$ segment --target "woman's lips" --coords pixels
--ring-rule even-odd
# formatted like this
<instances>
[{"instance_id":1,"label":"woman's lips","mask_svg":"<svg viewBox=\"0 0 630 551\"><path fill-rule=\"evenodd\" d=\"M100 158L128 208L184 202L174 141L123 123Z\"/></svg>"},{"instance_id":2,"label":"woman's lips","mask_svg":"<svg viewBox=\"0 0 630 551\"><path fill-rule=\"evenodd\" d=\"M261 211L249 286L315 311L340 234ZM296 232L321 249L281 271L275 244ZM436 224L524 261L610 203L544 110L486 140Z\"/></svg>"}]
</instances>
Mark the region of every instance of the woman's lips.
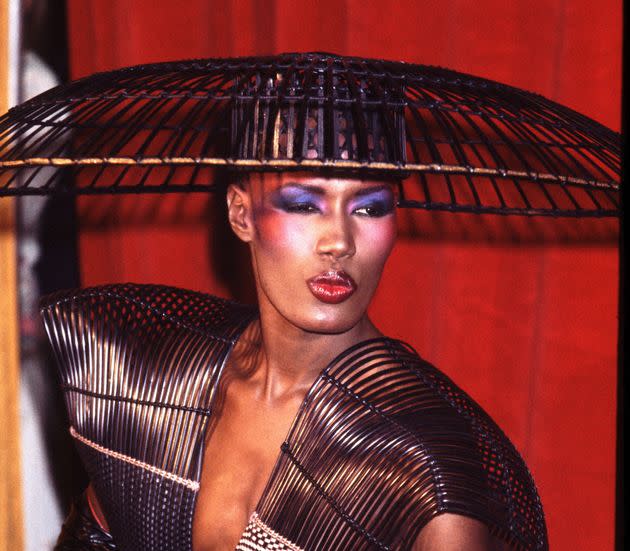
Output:
<instances>
[{"instance_id":1,"label":"woman's lips","mask_svg":"<svg viewBox=\"0 0 630 551\"><path fill-rule=\"evenodd\" d=\"M331 304L337 304L346 300L355 292L357 285L349 274L343 271L328 271L307 280L307 284L312 294L320 301Z\"/></svg>"}]
</instances>

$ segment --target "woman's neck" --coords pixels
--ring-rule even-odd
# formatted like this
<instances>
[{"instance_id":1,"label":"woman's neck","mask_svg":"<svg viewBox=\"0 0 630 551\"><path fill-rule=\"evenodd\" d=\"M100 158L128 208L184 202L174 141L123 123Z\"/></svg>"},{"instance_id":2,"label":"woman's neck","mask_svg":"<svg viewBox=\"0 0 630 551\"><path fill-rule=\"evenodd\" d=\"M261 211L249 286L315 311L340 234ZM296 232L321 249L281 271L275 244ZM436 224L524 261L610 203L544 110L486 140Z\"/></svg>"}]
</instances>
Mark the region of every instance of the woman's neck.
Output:
<instances>
[{"instance_id":1,"label":"woman's neck","mask_svg":"<svg viewBox=\"0 0 630 551\"><path fill-rule=\"evenodd\" d=\"M366 315L348 331L333 334L309 332L297 327L284 318L272 307L261 305L260 316L257 326L251 325L244 337L250 342L257 341L257 350L254 369L250 369L251 377L250 381L257 386L257 393L261 399L271 402L305 394L323 369L338 355L351 346L364 340L381 336Z\"/></svg>"}]
</instances>

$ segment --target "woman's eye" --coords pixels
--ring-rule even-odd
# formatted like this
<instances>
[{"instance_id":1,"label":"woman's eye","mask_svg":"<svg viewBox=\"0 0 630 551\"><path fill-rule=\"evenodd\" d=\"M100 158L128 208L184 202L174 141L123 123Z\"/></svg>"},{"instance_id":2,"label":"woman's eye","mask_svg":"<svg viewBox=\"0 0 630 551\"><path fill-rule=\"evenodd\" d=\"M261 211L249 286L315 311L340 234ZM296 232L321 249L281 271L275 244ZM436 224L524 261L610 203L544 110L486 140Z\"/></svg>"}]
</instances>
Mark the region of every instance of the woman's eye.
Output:
<instances>
[{"instance_id":1,"label":"woman's eye","mask_svg":"<svg viewBox=\"0 0 630 551\"><path fill-rule=\"evenodd\" d=\"M296 213L307 213L318 212L318 208L314 204L310 203L302 202L296 202L294 203L288 203L283 207L287 212Z\"/></svg>"},{"instance_id":2,"label":"woman's eye","mask_svg":"<svg viewBox=\"0 0 630 551\"><path fill-rule=\"evenodd\" d=\"M371 217L380 217L384 216L392 211L392 208L385 205L377 204L372 205L368 205L360 207L354 210L354 213L364 216Z\"/></svg>"}]
</instances>

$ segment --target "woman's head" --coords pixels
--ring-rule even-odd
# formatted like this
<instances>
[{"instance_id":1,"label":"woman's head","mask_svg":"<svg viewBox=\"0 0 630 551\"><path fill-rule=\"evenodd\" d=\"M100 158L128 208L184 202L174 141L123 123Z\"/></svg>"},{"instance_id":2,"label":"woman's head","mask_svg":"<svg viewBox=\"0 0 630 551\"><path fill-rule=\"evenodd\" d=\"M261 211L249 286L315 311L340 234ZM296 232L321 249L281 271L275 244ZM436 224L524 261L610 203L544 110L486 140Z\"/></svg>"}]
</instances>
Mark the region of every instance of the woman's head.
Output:
<instances>
[{"instance_id":1,"label":"woman's head","mask_svg":"<svg viewBox=\"0 0 630 551\"><path fill-rule=\"evenodd\" d=\"M272 312L279 315L291 324L306 331L322 333L341 333L350 329L363 319L396 238L396 204L395 187L391 182L342 177L325 177L305 173L286 172L282 173L252 173L238 184L229 185L227 196L230 224L238 237L249 244L261 313Z\"/></svg>"}]
</instances>

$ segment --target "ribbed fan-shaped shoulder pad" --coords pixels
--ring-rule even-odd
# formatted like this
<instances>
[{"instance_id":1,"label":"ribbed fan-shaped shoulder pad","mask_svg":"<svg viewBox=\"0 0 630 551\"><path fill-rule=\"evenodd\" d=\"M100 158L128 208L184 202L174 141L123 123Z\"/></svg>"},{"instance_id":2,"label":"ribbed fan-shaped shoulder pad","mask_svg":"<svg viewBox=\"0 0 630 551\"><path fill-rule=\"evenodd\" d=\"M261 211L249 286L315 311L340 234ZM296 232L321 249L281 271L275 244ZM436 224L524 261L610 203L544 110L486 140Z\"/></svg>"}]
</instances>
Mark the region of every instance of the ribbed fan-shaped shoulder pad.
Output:
<instances>
[{"instance_id":1,"label":"ribbed fan-shaped shoulder pad","mask_svg":"<svg viewBox=\"0 0 630 551\"><path fill-rule=\"evenodd\" d=\"M204 333L213 338L231 339L245 318L252 318L255 314L255 309L229 300L199 292L163 285L126 283L106 285L62 291L45 296L40 300L40 307L47 328L56 315L69 315L80 310L89 311L91 316L100 316L102 321L110 320L119 325L124 325L126 330L132 330L146 323L160 323L165 330L173 326L184 327L195 332Z\"/></svg>"},{"instance_id":2,"label":"ribbed fan-shaped shoulder pad","mask_svg":"<svg viewBox=\"0 0 630 551\"><path fill-rule=\"evenodd\" d=\"M522 458L500 428L471 398L443 373L419 357L411 347L393 339L377 339L361 343L346 351L326 368L310 392L283 449L284 455L275 475L272 490L267 493L258 512L264 521L304 549L410 549L420 530L434 517L442 513L460 514L483 521L510 549L547 550L546 528L541 504L532 478ZM295 486L289 498L283 490L287 480ZM337 530L340 522L349 529Z\"/></svg>"},{"instance_id":3,"label":"ribbed fan-shaped shoulder pad","mask_svg":"<svg viewBox=\"0 0 630 551\"><path fill-rule=\"evenodd\" d=\"M226 300L191 291L158 285L123 284L97 287L59 293L43 298L41 309L44 323L58 362L72 427L79 435L115 453L131 457L155 467L183 477L195 477L197 439L202 432L200 426L210 414L212 400L221 369L235 339L255 314L254 310Z\"/></svg>"}]
</instances>

